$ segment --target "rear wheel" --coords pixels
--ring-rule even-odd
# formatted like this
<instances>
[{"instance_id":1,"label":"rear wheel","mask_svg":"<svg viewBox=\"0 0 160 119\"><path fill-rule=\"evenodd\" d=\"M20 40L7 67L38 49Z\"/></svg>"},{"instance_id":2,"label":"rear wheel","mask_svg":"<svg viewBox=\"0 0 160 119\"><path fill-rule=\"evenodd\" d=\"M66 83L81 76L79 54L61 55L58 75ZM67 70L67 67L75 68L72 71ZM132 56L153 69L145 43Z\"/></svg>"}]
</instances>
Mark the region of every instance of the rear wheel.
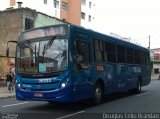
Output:
<instances>
[{"instance_id":1,"label":"rear wheel","mask_svg":"<svg viewBox=\"0 0 160 119\"><path fill-rule=\"evenodd\" d=\"M50 104L55 104L55 102L49 101L47 102Z\"/></svg>"},{"instance_id":2,"label":"rear wheel","mask_svg":"<svg viewBox=\"0 0 160 119\"><path fill-rule=\"evenodd\" d=\"M94 90L94 97L93 98L94 104L100 104L102 102L103 96L103 91L101 83L98 82L98 84L97 82Z\"/></svg>"},{"instance_id":3,"label":"rear wheel","mask_svg":"<svg viewBox=\"0 0 160 119\"><path fill-rule=\"evenodd\" d=\"M142 84L140 80L138 80L136 90L135 88L135 92L139 94L141 92Z\"/></svg>"}]
</instances>

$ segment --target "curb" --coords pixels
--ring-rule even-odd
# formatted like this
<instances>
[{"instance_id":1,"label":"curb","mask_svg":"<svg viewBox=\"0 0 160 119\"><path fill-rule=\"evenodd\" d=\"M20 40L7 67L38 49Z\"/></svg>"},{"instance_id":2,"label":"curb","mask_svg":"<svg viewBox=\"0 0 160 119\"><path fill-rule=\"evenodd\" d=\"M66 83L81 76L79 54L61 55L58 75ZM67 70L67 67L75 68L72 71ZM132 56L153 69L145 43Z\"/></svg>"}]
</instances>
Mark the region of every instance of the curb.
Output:
<instances>
[{"instance_id":1,"label":"curb","mask_svg":"<svg viewBox=\"0 0 160 119\"><path fill-rule=\"evenodd\" d=\"M16 96L14 95L11 96L1 97L0 98L0 99L4 99L13 98Z\"/></svg>"},{"instance_id":2,"label":"curb","mask_svg":"<svg viewBox=\"0 0 160 119\"><path fill-rule=\"evenodd\" d=\"M160 81L159 79L155 78L156 79L151 79L151 81L157 81L155 80Z\"/></svg>"}]
</instances>

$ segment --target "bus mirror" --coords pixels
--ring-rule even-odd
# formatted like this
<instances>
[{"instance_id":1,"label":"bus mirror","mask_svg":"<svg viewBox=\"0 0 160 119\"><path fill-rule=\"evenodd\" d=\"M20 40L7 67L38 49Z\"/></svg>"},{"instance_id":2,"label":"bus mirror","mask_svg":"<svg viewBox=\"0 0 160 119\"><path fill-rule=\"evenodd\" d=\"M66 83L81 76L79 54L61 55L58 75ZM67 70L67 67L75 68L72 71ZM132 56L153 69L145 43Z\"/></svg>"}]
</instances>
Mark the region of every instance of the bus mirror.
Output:
<instances>
[{"instance_id":1,"label":"bus mirror","mask_svg":"<svg viewBox=\"0 0 160 119\"><path fill-rule=\"evenodd\" d=\"M11 42L17 44L17 41L8 41L7 44L6 57L10 57L9 54L9 43Z\"/></svg>"},{"instance_id":2,"label":"bus mirror","mask_svg":"<svg viewBox=\"0 0 160 119\"><path fill-rule=\"evenodd\" d=\"M9 57L9 48L7 48L6 52L6 56Z\"/></svg>"}]
</instances>

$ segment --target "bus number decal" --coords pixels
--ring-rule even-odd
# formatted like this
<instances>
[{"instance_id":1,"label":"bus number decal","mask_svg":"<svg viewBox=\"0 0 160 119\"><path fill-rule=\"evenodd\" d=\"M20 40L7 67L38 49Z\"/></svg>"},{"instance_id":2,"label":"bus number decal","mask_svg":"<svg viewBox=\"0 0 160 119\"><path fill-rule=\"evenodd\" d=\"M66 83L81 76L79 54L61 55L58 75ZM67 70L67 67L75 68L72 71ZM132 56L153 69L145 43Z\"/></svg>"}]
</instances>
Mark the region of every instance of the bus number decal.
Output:
<instances>
[{"instance_id":1,"label":"bus number decal","mask_svg":"<svg viewBox=\"0 0 160 119\"><path fill-rule=\"evenodd\" d=\"M51 83L51 79L39 79L39 83Z\"/></svg>"},{"instance_id":2,"label":"bus number decal","mask_svg":"<svg viewBox=\"0 0 160 119\"><path fill-rule=\"evenodd\" d=\"M104 71L104 66L100 65L97 65L96 68L97 71Z\"/></svg>"}]
</instances>

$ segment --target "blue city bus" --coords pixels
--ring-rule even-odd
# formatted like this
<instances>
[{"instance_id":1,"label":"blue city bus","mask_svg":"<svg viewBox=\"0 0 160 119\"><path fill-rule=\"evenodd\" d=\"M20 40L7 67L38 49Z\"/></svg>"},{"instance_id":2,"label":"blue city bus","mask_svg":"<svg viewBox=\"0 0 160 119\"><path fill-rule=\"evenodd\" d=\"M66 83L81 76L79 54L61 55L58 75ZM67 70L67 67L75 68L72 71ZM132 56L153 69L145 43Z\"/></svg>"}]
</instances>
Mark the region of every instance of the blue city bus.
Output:
<instances>
[{"instance_id":1,"label":"blue city bus","mask_svg":"<svg viewBox=\"0 0 160 119\"><path fill-rule=\"evenodd\" d=\"M59 24L61 25L56 25L41 27L22 32L19 37L17 44L15 60L16 65L15 70L15 76L16 84L15 82L16 98L18 100L45 101L52 102L74 102L89 98L92 99L95 104L99 104L102 100L104 95L113 93L118 92L124 92L133 90L140 94L141 87L149 84L151 80L150 62L149 51L148 49L129 42L125 41L106 35L90 30L84 28L69 24Z\"/></svg>"}]
</instances>

